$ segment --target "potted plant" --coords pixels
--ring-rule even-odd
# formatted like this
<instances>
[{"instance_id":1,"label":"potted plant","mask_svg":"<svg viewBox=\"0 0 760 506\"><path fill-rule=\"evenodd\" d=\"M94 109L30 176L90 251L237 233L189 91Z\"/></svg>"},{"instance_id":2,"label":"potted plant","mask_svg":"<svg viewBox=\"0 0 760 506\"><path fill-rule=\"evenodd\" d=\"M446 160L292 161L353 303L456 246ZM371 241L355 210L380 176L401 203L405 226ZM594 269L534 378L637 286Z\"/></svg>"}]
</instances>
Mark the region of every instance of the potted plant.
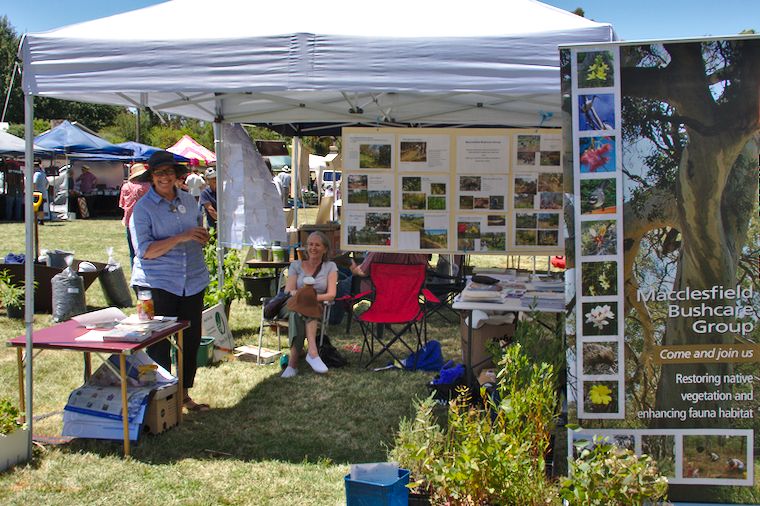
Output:
<instances>
[{"instance_id":1,"label":"potted plant","mask_svg":"<svg viewBox=\"0 0 760 506\"><path fill-rule=\"evenodd\" d=\"M0 472L1 472L18 463L23 462L29 459L28 446L28 432L24 425L18 422L20 414L17 408L8 399L0 398Z\"/></svg>"},{"instance_id":2,"label":"potted plant","mask_svg":"<svg viewBox=\"0 0 760 506\"><path fill-rule=\"evenodd\" d=\"M241 281L241 274L243 270L243 264L238 249L226 249L223 263L224 277L223 287L219 287L218 278L218 265L216 249L216 239L215 232L212 228L210 239L204 248L204 255L206 264L209 270L210 282L204 297L204 307L211 307L221 302L225 303L225 314L229 317L231 303L235 300L243 298L246 294Z\"/></svg>"},{"instance_id":3,"label":"potted plant","mask_svg":"<svg viewBox=\"0 0 760 506\"><path fill-rule=\"evenodd\" d=\"M655 461L649 455L636 455L631 450L618 447L601 438L595 437L593 441L580 441L575 445L579 453L578 458L570 463L569 476L561 480L560 496L571 505L600 505L617 504L622 505L665 504L659 501L665 500L668 487L668 479L660 474Z\"/></svg>"},{"instance_id":4,"label":"potted plant","mask_svg":"<svg viewBox=\"0 0 760 506\"><path fill-rule=\"evenodd\" d=\"M274 269L268 268L254 268L248 267L243 272L241 278L243 282L243 287L246 294L246 301L248 305L260 305L261 297L272 297L275 293L274 286L277 279L275 275Z\"/></svg>"},{"instance_id":5,"label":"potted plant","mask_svg":"<svg viewBox=\"0 0 760 506\"><path fill-rule=\"evenodd\" d=\"M17 284L12 281L11 276L8 270L4 270L0 272L0 302L5 308L9 318L23 319L24 315L24 303L25 289L24 284Z\"/></svg>"},{"instance_id":6,"label":"potted plant","mask_svg":"<svg viewBox=\"0 0 760 506\"><path fill-rule=\"evenodd\" d=\"M389 457L411 471L410 488L429 494L430 504L458 504L479 505L502 504L543 505L557 502L557 487L546 474L546 459L550 446L549 442L556 416L556 396L553 367L547 364L533 365L518 344L507 349L500 363L495 391L481 390L482 401L474 401L466 389L454 400L449 403L445 425L435 421L432 399L419 403L415 419L402 421Z\"/></svg>"}]
</instances>

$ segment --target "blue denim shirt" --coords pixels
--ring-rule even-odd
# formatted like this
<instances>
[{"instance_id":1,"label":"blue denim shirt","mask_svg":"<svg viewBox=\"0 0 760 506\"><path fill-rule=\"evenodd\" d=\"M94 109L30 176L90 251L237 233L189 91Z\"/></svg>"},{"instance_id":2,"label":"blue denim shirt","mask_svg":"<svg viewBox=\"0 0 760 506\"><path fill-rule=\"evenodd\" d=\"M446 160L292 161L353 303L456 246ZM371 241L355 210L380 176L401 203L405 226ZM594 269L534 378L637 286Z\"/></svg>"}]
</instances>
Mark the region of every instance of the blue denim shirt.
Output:
<instances>
[{"instance_id":1,"label":"blue denim shirt","mask_svg":"<svg viewBox=\"0 0 760 506\"><path fill-rule=\"evenodd\" d=\"M131 279L132 285L162 289L179 296L197 294L209 285L209 274L204 260L203 247L198 242L190 241L179 244L162 256L152 259L143 258L152 243L181 233L193 227L200 226L201 214L194 197L182 190L177 190L175 198L171 203L162 197L151 187L147 194L136 203L129 224L131 237L136 254Z\"/></svg>"}]
</instances>

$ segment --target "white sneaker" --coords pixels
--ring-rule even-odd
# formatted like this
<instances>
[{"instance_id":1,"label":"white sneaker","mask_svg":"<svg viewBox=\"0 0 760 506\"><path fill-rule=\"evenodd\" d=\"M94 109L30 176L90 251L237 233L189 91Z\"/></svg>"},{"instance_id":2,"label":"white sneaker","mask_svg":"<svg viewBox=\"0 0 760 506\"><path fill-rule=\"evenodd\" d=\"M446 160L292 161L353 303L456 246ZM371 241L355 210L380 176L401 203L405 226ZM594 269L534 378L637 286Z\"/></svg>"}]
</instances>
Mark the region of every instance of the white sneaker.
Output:
<instances>
[{"instance_id":1,"label":"white sneaker","mask_svg":"<svg viewBox=\"0 0 760 506\"><path fill-rule=\"evenodd\" d=\"M287 366L287 367L284 371L281 376L281 378L291 378L297 375L298 374L298 370L297 369L290 366Z\"/></svg>"},{"instance_id":2,"label":"white sneaker","mask_svg":"<svg viewBox=\"0 0 760 506\"><path fill-rule=\"evenodd\" d=\"M328 368L319 356L313 358L307 354L306 359L307 362L316 373L323 374L328 372Z\"/></svg>"}]
</instances>

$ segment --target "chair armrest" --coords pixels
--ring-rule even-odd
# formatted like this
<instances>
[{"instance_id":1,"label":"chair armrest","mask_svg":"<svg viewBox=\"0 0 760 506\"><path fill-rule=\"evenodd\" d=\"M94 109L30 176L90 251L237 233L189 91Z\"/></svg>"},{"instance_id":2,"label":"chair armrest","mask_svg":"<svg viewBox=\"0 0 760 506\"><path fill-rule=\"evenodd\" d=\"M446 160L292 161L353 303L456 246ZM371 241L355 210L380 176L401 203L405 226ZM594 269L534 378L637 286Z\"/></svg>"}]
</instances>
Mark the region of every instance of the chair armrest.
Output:
<instances>
[{"instance_id":1,"label":"chair armrest","mask_svg":"<svg viewBox=\"0 0 760 506\"><path fill-rule=\"evenodd\" d=\"M431 291L426 288L422 288L422 294L424 298L428 301L430 301L436 303L440 303L440 299L434 295Z\"/></svg>"},{"instance_id":2,"label":"chair armrest","mask_svg":"<svg viewBox=\"0 0 760 506\"><path fill-rule=\"evenodd\" d=\"M374 292L372 290L368 290L354 295L347 295L334 299L337 301L341 301L345 302L352 301L357 301Z\"/></svg>"}]
</instances>

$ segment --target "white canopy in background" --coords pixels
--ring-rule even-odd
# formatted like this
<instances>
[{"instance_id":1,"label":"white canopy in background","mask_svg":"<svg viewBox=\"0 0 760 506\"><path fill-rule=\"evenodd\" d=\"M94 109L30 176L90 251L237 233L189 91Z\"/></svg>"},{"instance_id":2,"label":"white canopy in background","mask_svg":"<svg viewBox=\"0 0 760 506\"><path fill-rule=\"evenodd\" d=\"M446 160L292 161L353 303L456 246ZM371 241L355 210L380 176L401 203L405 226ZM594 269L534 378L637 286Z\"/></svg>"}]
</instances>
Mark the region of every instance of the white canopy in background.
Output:
<instances>
[{"instance_id":1,"label":"white canopy in background","mask_svg":"<svg viewBox=\"0 0 760 506\"><path fill-rule=\"evenodd\" d=\"M224 121L283 124L318 123L444 125L559 126L559 44L611 41L616 37L610 24L597 23L533 0L473 0L468 2L387 0L380 2L290 0L287 4L257 0L174 0L154 6L46 32L26 34L19 53L23 60L23 89L28 93L86 102L141 106L209 121L221 117ZM222 97L221 111L216 110L215 99Z\"/></svg>"},{"instance_id":2,"label":"white canopy in background","mask_svg":"<svg viewBox=\"0 0 760 506\"><path fill-rule=\"evenodd\" d=\"M0 131L0 155L23 155L25 151L25 140L4 131ZM47 149L34 145L34 151L37 153L50 153Z\"/></svg>"}]
</instances>

